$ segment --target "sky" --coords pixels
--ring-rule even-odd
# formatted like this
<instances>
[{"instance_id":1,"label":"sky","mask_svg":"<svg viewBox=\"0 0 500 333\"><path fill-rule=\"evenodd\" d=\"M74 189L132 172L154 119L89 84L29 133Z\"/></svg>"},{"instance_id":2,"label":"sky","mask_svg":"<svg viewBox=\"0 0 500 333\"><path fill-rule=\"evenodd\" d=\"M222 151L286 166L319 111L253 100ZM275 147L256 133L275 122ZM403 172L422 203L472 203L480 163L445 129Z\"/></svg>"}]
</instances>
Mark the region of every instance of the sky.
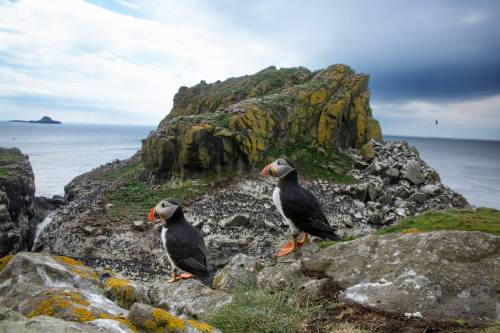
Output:
<instances>
[{"instance_id":1,"label":"sky","mask_svg":"<svg viewBox=\"0 0 500 333\"><path fill-rule=\"evenodd\" d=\"M421 136L500 139L500 2L449 0L409 1L269 0L265 1L207 0L160 1L156 0L120 0L108 1L44 0L10 1L0 0L0 120L17 119L37 119L44 115L66 122L75 122L155 125L169 113L174 95L180 86L191 86L203 80L209 82L253 73L271 65L282 67L302 66L315 70L337 63L346 63L356 71L370 74L371 103L374 115L381 123L384 134Z\"/></svg>"}]
</instances>

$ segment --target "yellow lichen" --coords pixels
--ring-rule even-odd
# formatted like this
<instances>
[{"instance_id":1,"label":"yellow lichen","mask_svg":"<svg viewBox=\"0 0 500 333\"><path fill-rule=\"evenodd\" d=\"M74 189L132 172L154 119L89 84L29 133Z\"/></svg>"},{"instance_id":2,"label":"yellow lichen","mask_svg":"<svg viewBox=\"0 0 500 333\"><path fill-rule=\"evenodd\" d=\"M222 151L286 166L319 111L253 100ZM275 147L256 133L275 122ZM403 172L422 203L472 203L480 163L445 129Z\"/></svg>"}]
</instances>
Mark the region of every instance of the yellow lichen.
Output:
<instances>
[{"instance_id":1,"label":"yellow lichen","mask_svg":"<svg viewBox=\"0 0 500 333\"><path fill-rule=\"evenodd\" d=\"M12 260L13 256L14 255L9 255L5 256L1 258L0 259L0 271Z\"/></svg>"},{"instance_id":2,"label":"yellow lichen","mask_svg":"<svg viewBox=\"0 0 500 333\"><path fill-rule=\"evenodd\" d=\"M76 307L73 311L77 317L78 321L82 322L89 321L97 319L90 311L82 307Z\"/></svg>"},{"instance_id":3,"label":"yellow lichen","mask_svg":"<svg viewBox=\"0 0 500 333\"><path fill-rule=\"evenodd\" d=\"M188 320L188 322L191 326L200 331L204 333L209 333L213 332L213 330L212 326L206 323L199 322L194 320Z\"/></svg>"},{"instance_id":4,"label":"yellow lichen","mask_svg":"<svg viewBox=\"0 0 500 333\"><path fill-rule=\"evenodd\" d=\"M127 326L131 331L136 332L138 331L136 326L128 319L125 317L119 316L115 316L111 318L109 318L123 324Z\"/></svg>"},{"instance_id":5,"label":"yellow lichen","mask_svg":"<svg viewBox=\"0 0 500 333\"><path fill-rule=\"evenodd\" d=\"M135 290L133 286L129 280L116 277L109 277L104 283L104 287L108 294L110 293L120 306L125 307L135 300Z\"/></svg>"},{"instance_id":6,"label":"yellow lichen","mask_svg":"<svg viewBox=\"0 0 500 333\"><path fill-rule=\"evenodd\" d=\"M97 279L97 275L95 271L89 267L86 266L81 262L77 260L64 256L54 256L54 259L59 262L68 266L70 266L70 270L75 274L83 278L92 280L96 281Z\"/></svg>"},{"instance_id":7,"label":"yellow lichen","mask_svg":"<svg viewBox=\"0 0 500 333\"><path fill-rule=\"evenodd\" d=\"M407 228L409 229L405 229L401 232L404 234L417 234L421 232L416 228Z\"/></svg>"},{"instance_id":8,"label":"yellow lichen","mask_svg":"<svg viewBox=\"0 0 500 333\"><path fill-rule=\"evenodd\" d=\"M325 102L328 95L328 94L325 88L320 88L312 93L310 97L310 103L313 105L323 103Z\"/></svg>"},{"instance_id":9,"label":"yellow lichen","mask_svg":"<svg viewBox=\"0 0 500 333\"><path fill-rule=\"evenodd\" d=\"M166 328L170 331L176 330L181 332L185 330L185 324L184 320L174 316L168 312L162 309L157 308L153 308L152 313L153 320L145 320L143 326L155 332L164 332L164 328Z\"/></svg>"},{"instance_id":10,"label":"yellow lichen","mask_svg":"<svg viewBox=\"0 0 500 333\"><path fill-rule=\"evenodd\" d=\"M30 318L41 315L52 316L62 309L67 309L71 307L76 304L86 306L90 304L89 302L81 298L81 297L78 293L70 291L62 291L53 293L49 292L45 293L49 298L39 303L26 317Z\"/></svg>"}]
</instances>

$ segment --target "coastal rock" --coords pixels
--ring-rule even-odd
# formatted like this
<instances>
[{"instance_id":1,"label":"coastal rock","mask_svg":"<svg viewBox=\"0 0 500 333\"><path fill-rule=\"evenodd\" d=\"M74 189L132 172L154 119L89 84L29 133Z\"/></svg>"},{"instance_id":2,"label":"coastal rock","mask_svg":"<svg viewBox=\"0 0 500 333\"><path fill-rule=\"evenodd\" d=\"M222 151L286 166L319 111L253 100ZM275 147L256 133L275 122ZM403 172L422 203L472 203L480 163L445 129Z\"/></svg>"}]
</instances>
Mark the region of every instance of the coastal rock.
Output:
<instances>
[{"instance_id":1,"label":"coastal rock","mask_svg":"<svg viewBox=\"0 0 500 333\"><path fill-rule=\"evenodd\" d=\"M31 249L36 228L35 224L31 221L35 213L34 208L35 192L34 177L31 165L27 156L22 154L20 150L16 148L8 149L4 148L0 148L0 256L4 256L10 252L16 252Z\"/></svg>"},{"instance_id":2,"label":"coastal rock","mask_svg":"<svg viewBox=\"0 0 500 333\"><path fill-rule=\"evenodd\" d=\"M158 182L174 176L192 176L213 174L242 173L266 158L266 151L276 148L280 150L287 148L282 143L292 144L299 141L317 146L325 151L335 147L359 147L372 139L381 140L382 136L379 124L373 117L369 104L368 75L357 74L346 65L334 65L314 73L304 68L278 69L271 67L254 74L211 84L201 83L191 88L181 87L175 96L172 110L160 124L156 131L143 141L142 158L152 180Z\"/></svg>"},{"instance_id":3,"label":"coastal rock","mask_svg":"<svg viewBox=\"0 0 500 333\"><path fill-rule=\"evenodd\" d=\"M256 258L251 257L243 254L236 254L224 268L220 270L214 278L213 283L214 288L226 291L230 291L246 285L254 285L257 281L257 275L261 268L261 265Z\"/></svg>"},{"instance_id":4,"label":"coastal rock","mask_svg":"<svg viewBox=\"0 0 500 333\"><path fill-rule=\"evenodd\" d=\"M231 295L225 291L215 290L203 285L199 281L192 279L187 280L182 280L172 284L166 284L165 281L158 282L150 291L150 295L151 304L157 307L165 309L175 313L180 313L195 318L204 318L206 317L224 305L231 301Z\"/></svg>"},{"instance_id":5,"label":"coastal rock","mask_svg":"<svg viewBox=\"0 0 500 333\"><path fill-rule=\"evenodd\" d=\"M500 270L500 237L480 232L439 232L402 235L370 236L345 243L341 243L325 249L311 257L303 260L303 265L306 270L318 272L338 283L344 289L343 298L388 311L413 313L420 312L424 317L445 318L460 318L473 321L491 321L497 319L496 304L498 302L495 291L500 287L497 277Z\"/></svg>"},{"instance_id":6,"label":"coastal rock","mask_svg":"<svg viewBox=\"0 0 500 333\"><path fill-rule=\"evenodd\" d=\"M0 332L35 333L61 332L68 333L134 333L131 329L125 325L117 321L108 319L101 319L90 321L83 323L79 323L46 316L39 316L28 319L17 311L4 307L0 307Z\"/></svg>"},{"instance_id":7,"label":"coastal rock","mask_svg":"<svg viewBox=\"0 0 500 333\"><path fill-rule=\"evenodd\" d=\"M374 151L373 144L369 142L365 144L360 148L361 155L365 161L371 161L374 157Z\"/></svg>"},{"instance_id":8,"label":"coastal rock","mask_svg":"<svg viewBox=\"0 0 500 333\"><path fill-rule=\"evenodd\" d=\"M413 160L409 160L406 165L406 167L404 175L405 179L407 179L416 185L419 185L425 182L425 177L420 166L417 162Z\"/></svg>"}]
</instances>

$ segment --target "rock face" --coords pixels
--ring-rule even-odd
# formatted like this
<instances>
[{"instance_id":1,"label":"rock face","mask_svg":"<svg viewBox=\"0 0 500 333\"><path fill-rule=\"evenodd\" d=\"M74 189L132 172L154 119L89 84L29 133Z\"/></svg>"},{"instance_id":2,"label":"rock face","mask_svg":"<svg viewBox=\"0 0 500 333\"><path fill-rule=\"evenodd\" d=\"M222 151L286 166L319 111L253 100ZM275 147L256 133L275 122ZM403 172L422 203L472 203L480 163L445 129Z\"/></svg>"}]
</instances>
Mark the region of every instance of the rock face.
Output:
<instances>
[{"instance_id":1,"label":"rock face","mask_svg":"<svg viewBox=\"0 0 500 333\"><path fill-rule=\"evenodd\" d=\"M181 319L160 308L156 308L143 304L148 301L144 292L133 282L110 271L97 271L79 262L68 257L22 252L12 257L3 258L0 262L0 307L5 314L0 313L0 328L31 328L27 332L55 331L82 332L176 332L181 333L218 332L209 325L192 320ZM11 310L17 311L28 318L39 318L28 320L22 318Z\"/></svg>"},{"instance_id":2,"label":"rock face","mask_svg":"<svg viewBox=\"0 0 500 333\"><path fill-rule=\"evenodd\" d=\"M35 192L34 179L32 168L27 156L23 155L19 149L14 148L12 149L0 148L0 256L3 256L12 251L22 251L27 249L31 249L35 228L34 224L30 221L34 215L34 196Z\"/></svg>"},{"instance_id":3,"label":"rock face","mask_svg":"<svg viewBox=\"0 0 500 333\"><path fill-rule=\"evenodd\" d=\"M175 96L173 110L160 124L157 130L143 142L142 157L146 167L154 180L163 180L173 175L190 176L243 171L265 158L266 150L281 149L296 142L316 145L323 148L360 146L371 139L382 140L379 123L373 118L369 103L368 76L356 73L346 65L335 65L314 73L302 67L285 69L268 68L253 75L230 79L212 84L201 83L191 88L181 87Z\"/></svg>"},{"instance_id":4,"label":"rock face","mask_svg":"<svg viewBox=\"0 0 500 333\"><path fill-rule=\"evenodd\" d=\"M498 319L497 309L499 300L497 293L500 287L500 237L478 232L460 232L439 232L405 235L370 236L353 241L339 244L323 250L303 261L303 267L309 271L319 272L332 279L344 289L343 298L388 311L408 313L420 313L424 316L439 318L460 318L473 321L492 321Z\"/></svg>"}]
</instances>

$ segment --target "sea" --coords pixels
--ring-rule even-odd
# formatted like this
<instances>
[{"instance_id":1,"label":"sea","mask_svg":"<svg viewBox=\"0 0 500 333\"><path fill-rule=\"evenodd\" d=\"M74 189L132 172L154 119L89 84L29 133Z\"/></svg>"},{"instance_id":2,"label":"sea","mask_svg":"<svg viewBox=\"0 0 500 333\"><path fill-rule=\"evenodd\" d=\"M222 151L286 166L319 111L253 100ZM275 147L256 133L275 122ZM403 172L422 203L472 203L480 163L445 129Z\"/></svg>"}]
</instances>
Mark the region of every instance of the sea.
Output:
<instances>
[{"instance_id":1,"label":"sea","mask_svg":"<svg viewBox=\"0 0 500 333\"><path fill-rule=\"evenodd\" d=\"M118 159L125 159L133 155L141 146L141 142L155 127L151 126L105 125L67 123L59 125L0 122L0 147L17 147L30 157L35 175L36 195L49 197L64 194L64 186L75 177L100 165ZM422 158L439 173L444 184L463 195L473 205L480 207L490 207L500 209L500 141L493 141L393 136L385 136L385 140L405 140L418 149Z\"/></svg>"}]
</instances>

